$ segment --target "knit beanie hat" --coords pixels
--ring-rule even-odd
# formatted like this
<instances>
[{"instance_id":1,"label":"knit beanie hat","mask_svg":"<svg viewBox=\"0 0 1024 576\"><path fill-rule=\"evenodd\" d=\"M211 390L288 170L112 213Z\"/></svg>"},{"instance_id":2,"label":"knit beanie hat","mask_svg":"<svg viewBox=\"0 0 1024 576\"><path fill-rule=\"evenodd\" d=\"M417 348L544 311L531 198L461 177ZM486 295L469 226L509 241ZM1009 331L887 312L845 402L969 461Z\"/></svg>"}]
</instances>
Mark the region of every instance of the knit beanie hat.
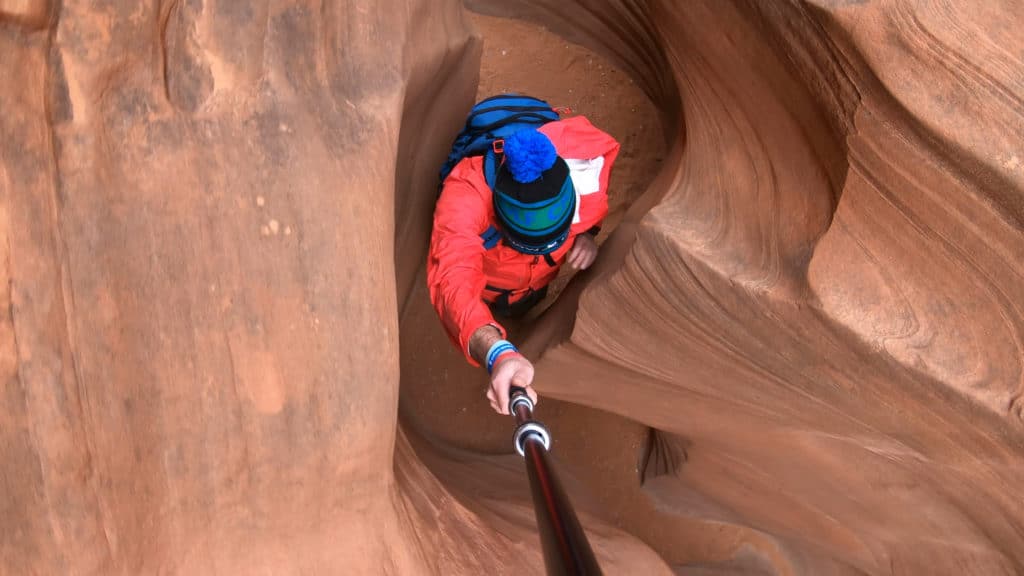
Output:
<instances>
[{"instance_id":1,"label":"knit beanie hat","mask_svg":"<svg viewBox=\"0 0 1024 576\"><path fill-rule=\"evenodd\" d=\"M547 254L557 249L567 238L575 210L576 197L568 166L557 154L555 147L547 137L533 128L514 133L504 139L504 160L497 172L493 195L495 212L507 243L520 252L528 254Z\"/></svg>"}]
</instances>

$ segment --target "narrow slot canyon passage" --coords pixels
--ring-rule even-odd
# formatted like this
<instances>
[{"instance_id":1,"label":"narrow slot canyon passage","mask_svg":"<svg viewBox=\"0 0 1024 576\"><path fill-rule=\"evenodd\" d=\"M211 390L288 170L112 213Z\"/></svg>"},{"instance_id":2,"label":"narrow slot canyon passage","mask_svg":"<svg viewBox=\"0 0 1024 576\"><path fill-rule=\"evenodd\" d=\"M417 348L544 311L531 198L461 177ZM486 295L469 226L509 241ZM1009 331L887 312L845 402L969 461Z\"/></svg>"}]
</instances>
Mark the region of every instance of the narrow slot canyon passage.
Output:
<instances>
[{"instance_id":1,"label":"narrow slot canyon passage","mask_svg":"<svg viewBox=\"0 0 1024 576\"><path fill-rule=\"evenodd\" d=\"M647 188L660 169L665 153L665 140L656 108L631 79L599 54L565 40L538 25L510 19L482 15L470 12L471 20L484 40L477 100L499 93L516 92L543 98L556 107L568 107L573 115L585 115L594 125L617 138L622 148L614 167L609 188L609 212L598 240L606 239L629 207ZM509 420L492 413L485 397L486 372L470 366L448 340L429 301L421 270L402 318L402 380L400 407L404 423L436 441L485 453L509 452ZM554 301L572 274L566 265L551 286L549 296L526 318L505 323L514 341L522 341L534 318ZM558 403L545 401L543 411L550 414Z\"/></svg>"},{"instance_id":2,"label":"narrow slot canyon passage","mask_svg":"<svg viewBox=\"0 0 1024 576\"><path fill-rule=\"evenodd\" d=\"M552 454L579 510L634 536L652 548L680 574L726 573L781 574L792 569L783 561L773 566L771 547L746 528L723 522L708 523L690 514L703 503L678 484L655 477L674 474L686 459L685 441L667 436L628 418L543 396L545 372L539 369L535 384L543 395L537 413L553 433ZM556 107L567 107L615 137L622 147L609 188L609 212L598 240L607 240L634 201L645 192L662 167L668 145L659 112L634 81L602 55L560 37L539 24L470 12L471 21L484 40L476 101L499 93L516 92L543 98ZM471 367L447 339L429 303L421 273L402 317L402 381L400 389L400 421L408 434L422 436L416 445L431 471L470 508L489 501L500 510L502 501L515 494L522 503L527 485L520 458L511 451L511 419L493 413L484 397L488 378L482 369ZM566 267L554 282L548 298L524 320L502 320L515 342L529 334L535 320L558 296L572 276ZM431 448L448 455L431 458Z\"/></svg>"},{"instance_id":3,"label":"narrow slot canyon passage","mask_svg":"<svg viewBox=\"0 0 1024 576\"><path fill-rule=\"evenodd\" d=\"M631 36L629 25L527 1L517 5L533 23L474 14L469 17L484 40L477 100L506 90L535 95L585 115L624 145L609 191L612 211L602 235L611 263L594 289L549 310L508 326L512 338L541 342L536 385L543 398L537 412L553 432L555 455L581 512L649 545L677 574L857 574L879 572L891 556L910 566L929 566L929 554L904 539L867 537L884 517L908 529L925 521L870 503L878 494L866 487L862 465L910 479L924 473L912 467L895 472L869 448L858 447L847 462L836 455L892 426L893 413L865 408L833 391L847 386L889 399L894 410L922 410L920 391L937 372L926 362L925 376L883 363L865 365L863 338L880 337L846 306L860 294L841 292L853 228L871 222L851 215L865 209L864 173L881 169L868 151L880 137L897 154L912 154L881 136L871 112L892 122L902 114L873 91L875 79L822 34L828 18L802 7L725 9L711 4L653 10L666 38ZM510 423L490 412L483 397L487 375L467 365L445 337L428 302L421 276L403 312L400 419L429 469L460 502L485 517L502 516L502 500L525 502L525 484L510 446ZM550 32L536 22L557 23L559 33L601 47L626 62L644 61L648 91L658 94L659 111L629 77L600 55ZM885 495L910 509L938 504L945 523L963 522L963 517L930 486ZM976 533L980 570L1011 574L1013 561L998 538L990 551ZM634 204L628 232L607 243L610 231ZM491 1L469 2L497 15L517 11ZM545 387L600 409L544 397ZM868 134L854 139L855 110L861 126ZM895 381L911 382L912 394L892 386ZM747 38L741 44L715 26ZM566 286L564 276L553 284L556 293ZM851 373L870 374L847 385ZM936 174L937 187L952 185ZM790 25L795 36L777 35Z\"/></svg>"}]
</instances>

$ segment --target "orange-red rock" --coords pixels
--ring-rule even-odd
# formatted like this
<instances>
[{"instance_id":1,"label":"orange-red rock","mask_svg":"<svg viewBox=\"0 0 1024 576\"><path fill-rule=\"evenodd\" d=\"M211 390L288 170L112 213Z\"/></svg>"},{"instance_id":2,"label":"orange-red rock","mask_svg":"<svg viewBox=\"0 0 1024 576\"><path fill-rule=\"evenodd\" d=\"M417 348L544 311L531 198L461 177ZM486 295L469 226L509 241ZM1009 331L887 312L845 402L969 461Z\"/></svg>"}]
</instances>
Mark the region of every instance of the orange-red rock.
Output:
<instances>
[{"instance_id":1,"label":"orange-red rock","mask_svg":"<svg viewBox=\"0 0 1024 576\"><path fill-rule=\"evenodd\" d=\"M572 338L548 351L538 367L546 394L608 410L671 434L670 443L685 442L686 461L643 489L658 507L651 519L669 527L679 518L699 520L675 534L690 550L658 548L672 564L689 565L756 555L779 574L1017 574L1024 571L1024 425L1021 414L1024 247L1020 154L1022 105L1020 15L1009 2L990 2L982 8L944 3L662 3L649 16L666 52L685 118L671 164L605 247L620 257L602 259L578 303L565 299L550 316L552 325L576 316ZM592 33L606 45L626 45L647 34L630 20L638 11L610 7L596 14Z\"/></svg>"},{"instance_id":2,"label":"orange-red rock","mask_svg":"<svg viewBox=\"0 0 1024 576\"><path fill-rule=\"evenodd\" d=\"M433 364L429 374L411 359L448 343L411 337L426 324L416 292L440 161L475 94L481 44L457 1L247 3L218 0L71 2L0 0L0 235L3 240L0 337L0 570L5 574L131 574L538 573L541 562L518 458L458 449L437 440L411 412L462 407L405 403L399 427L399 386L442 382L464 372ZM608 573L876 574L1016 574L1024 571L1024 309L1024 93L1020 12L1013 3L668 1L584 3L472 0L474 8L528 18L606 55L633 78L658 108L671 146L661 170L607 240L597 268L571 281L560 300L531 327L523 348L538 358L538 383L580 511Z\"/></svg>"}]
</instances>

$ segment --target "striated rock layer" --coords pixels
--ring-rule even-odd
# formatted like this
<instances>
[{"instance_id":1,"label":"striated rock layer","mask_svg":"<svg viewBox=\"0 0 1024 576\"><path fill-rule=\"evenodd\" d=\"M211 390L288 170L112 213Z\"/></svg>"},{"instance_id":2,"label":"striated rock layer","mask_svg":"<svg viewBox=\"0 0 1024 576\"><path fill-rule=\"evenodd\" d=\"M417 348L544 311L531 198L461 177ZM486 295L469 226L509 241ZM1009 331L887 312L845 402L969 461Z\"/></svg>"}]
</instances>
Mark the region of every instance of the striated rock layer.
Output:
<instances>
[{"instance_id":1,"label":"striated rock layer","mask_svg":"<svg viewBox=\"0 0 1024 576\"><path fill-rule=\"evenodd\" d=\"M305 0L258 3L205 0L70 2L0 0L0 283L6 313L0 316L0 570L5 574L127 574L538 573L540 562L518 460L442 448L398 426L399 322L422 264L435 190L435 171L475 94L480 45L456 1L325 2ZM879 574L1014 574L1024 572L1024 309L1024 204L1022 16L1013 3L672 1L580 3L533 0L472 1L477 9L532 18L611 57L658 105L673 146L662 171L608 239L597 269L575 279L534 328L525 348L542 354L538 384L545 395L617 414L588 420L615 448L614 426L651 427L631 494L650 514L602 523L601 485L627 481L587 472L587 453L576 454L577 485L597 495L583 516L609 573L676 573Z\"/></svg>"},{"instance_id":2,"label":"striated rock layer","mask_svg":"<svg viewBox=\"0 0 1024 576\"><path fill-rule=\"evenodd\" d=\"M542 393L623 415L657 429L654 453L686 455L656 458L643 490L666 525L690 519L675 548L658 547L668 561L694 573L715 568L794 574L1018 574L1024 572L1024 428L1022 413L1024 307L1024 170L1019 143L1024 141L1021 18L1010 2L962 5L939 2L778 3L656 2L646 11L625 3L596 10L572 9L573 22L589 22L585 35L629 65L651 48L629 49L654 26L679 92L682 114L673 160L606 245L606 253L578 300L563 299L534 339L535 350L553 344L539 365ZM528 2L533 18L570 27L561 3ZM548 338L575 314L575 325L567 343ZM664 86L656 76L644 84Z\"/></svg>"}]
</instances>

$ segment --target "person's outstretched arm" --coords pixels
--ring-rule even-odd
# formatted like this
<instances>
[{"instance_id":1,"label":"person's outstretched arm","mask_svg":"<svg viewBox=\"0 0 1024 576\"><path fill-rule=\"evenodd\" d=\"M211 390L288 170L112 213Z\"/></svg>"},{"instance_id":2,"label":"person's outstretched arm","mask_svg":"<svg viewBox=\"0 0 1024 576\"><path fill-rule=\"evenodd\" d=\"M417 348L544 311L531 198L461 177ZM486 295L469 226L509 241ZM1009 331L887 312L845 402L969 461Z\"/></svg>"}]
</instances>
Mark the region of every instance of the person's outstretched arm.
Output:
<instances>
[{"instance_id":1,"label":"person's outstretched arm","mask_svg":"<svg viewBox=\"0 0 1024 576\"><path fill-rule=\"evenodd\" d=\"M536 394L532 389L533 365L506 341L504 328L495 321L482 296L486 282L483 272L484 246L480 235L489 225L486 198L474 185L466 163L457 167L448 178L435 209L434 224L429 254L427 279L431 300L452 342L457 345L471 364L487 366L491 373L491 385L487 396L495 410L504 414L508 414L508 389L514 384L525 388L536 403Z\"/></svg>"}]
</instances>

